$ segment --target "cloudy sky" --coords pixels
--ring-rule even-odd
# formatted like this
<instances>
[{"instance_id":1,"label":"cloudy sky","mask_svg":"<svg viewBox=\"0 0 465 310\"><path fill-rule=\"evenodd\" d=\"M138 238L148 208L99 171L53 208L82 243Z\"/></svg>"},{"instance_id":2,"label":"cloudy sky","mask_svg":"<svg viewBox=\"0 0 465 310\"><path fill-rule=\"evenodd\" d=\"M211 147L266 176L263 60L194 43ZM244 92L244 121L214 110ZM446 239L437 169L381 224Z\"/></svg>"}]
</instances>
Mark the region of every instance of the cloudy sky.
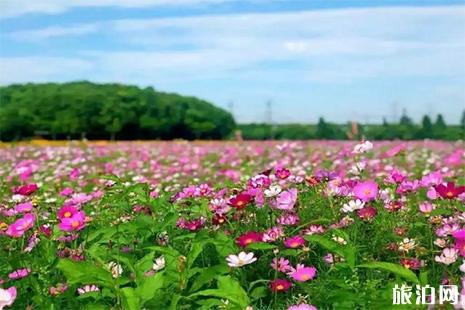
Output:
<instances>
[{"instance_id":1,"label":"cloudy sky","mask_svg":"<svg viewBox=\"0 0 465 310\"><path fill-rule=\"evenodd\" d=\"M266 121L265 101L271 100L274 122L315 122L319 116L338 123L352 120L380 122L384 116L389 120L399 116L404 108L417 121L424 114L442 113L448 122L457 124L465 104L465 1L333 0L36 0L0 0L0 83L88 80L99 82L123 82L201 97L226 108L232 107L235 116L240 122Z\"/></svg>"}]
</instances>

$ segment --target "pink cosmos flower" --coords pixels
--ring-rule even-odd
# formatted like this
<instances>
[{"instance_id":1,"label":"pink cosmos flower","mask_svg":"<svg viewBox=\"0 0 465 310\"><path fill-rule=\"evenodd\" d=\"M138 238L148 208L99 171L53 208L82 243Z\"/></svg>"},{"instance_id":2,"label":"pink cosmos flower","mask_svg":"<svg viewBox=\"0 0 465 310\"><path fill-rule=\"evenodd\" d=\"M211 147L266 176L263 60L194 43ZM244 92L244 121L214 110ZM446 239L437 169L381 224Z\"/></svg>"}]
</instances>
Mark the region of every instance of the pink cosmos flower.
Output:
<instances>
[{"instance_id":1,"label":"pink cosmos flower","mask_svg":"<svg viewBox=\"0 0 465 310\"><path fill-rule=\"evenodd\" d=\"M296 236L291 237L284 240L284 245L289 248L297 248L302 246L305 242L304 237L303 239L300 235L296 235Z\"/></svg>"},{"instance_id":2,"label":"pink cosmos flower","mask_svg":"<svg viewBox=\"0 0 465 310\"><path fill-rule=\"evenodd\" d=\"M360 199L365 202L370 201L376 198L378 193L378 186L376 182L372 181L364 181L366 182L358 183L353 189L353 191L356 198Z\"/></svg>"},{"instance_id":3,"label":"pink cosmos flower","mask_svg":"<svg viewBox=\"0 0 465 310\"><path fill-rule=\"evenodd\" d=\"M2 309L6 306L11 306L14 302L16 298L17 294L16 286L15 288L14 286L7 289L0 288L0 309Z\"/></svg>"},{"instance_id":4,"label":"pink cosmos flower","mask_svg":"<svg viewBox=\"0 0 465 310\"><path fill-rule=\"evenodd\" d=\"M309 280L312 280L316 275L316 271L317 271L315 267L297 267L295 271L290 274L290 277L297 281L301 282L305 282Z\"/></svg>"},{"instance_id":5,"label":"pink cosmos flower","mask_svg":"<svg viewBox=\"0 0 465 310\"><path fill-rule=\"evenodd\" d=\"M277 218L277 220L276 220L278 224L285 225L294 226L298 224L300 220L298 215L293 213L287 213L289 214L285 214Z\"/></svg>"},{"instance_id":6,"label":"pink cosmos flower","mask_svg":"<svg viewBox=\"0 0 465 310\"><path fill-rule=\"evenodd\" d=\"M66 197L71 195L75 192L74 191L72 188L68 187L64 188L59 194L61 196Z\"/></svg>"},{"instance_id":7,"label":"pink cosmos flower","mask_svg":"<svg viewBox=\"0 0 465 310\"><path fill-rule=\"evenodd\" d=\"M284 236L284 232L281 226L276 226L269 229L263 234L262 241L265 242L271 242L275 241L281 237Z\"/></svg>"},{"instance_id":8,"label":"pink cosmos flower","mask_svg":"<svg viewBox=\"0 0 465 310\"><path fill-rule=\"evenodd\" d=\"M23 236L25 232L33 227L35 222L35 215L29 213L22 216L24 217L17 220L9 226L5 233L9 236L12 237L17 238Z\"/></svg>"},{"instance_id":9,"label":"pink cosmos flower","mask_svg":"<svg viewBox=\"0 0 465 310\"><path fill-rule=\"evenodd\" d=\"M419 207L420 212L427 214L431 213L434 208L432 204L429 202L424 202L420 204Z\"/></svg>"},{"instance_id":10,"label":"pink cosmos flower","mask_svg":"<svg viewBox=\"0 0 465 310\"><path fill-rule=\"evenodd\" d=\"M85 212L83 211L79 211L74 214L70 217L65 217L61 219L61 223L58 226L60 230L65 231L78 231L85 227Z\"/></svg>"},{"instance_id":11,"label":"pink cosmos flower","mask_svg":"<svg viewBox=\"0 0 465 310\"><path fill-rule=\"evenodd\" d=\"M23 213L30 212L33 210L33 206L31 202L23 202L25 203L21 203L15 206L15 211L19 213Z\"/></svg>"},{"instance_id":12,"label":"pink cosmos flower","mask_svg":"<svg viewBox=\"0 0 465 310\"><path fill-rule=\"evenodd\" d=\"M289 189L289 190L281 192L277 197L275 206L277 209L286 210L292 210L297 200L297 189Z\"/></svg>"},{"instance_id":13,"label":"pink cosmos flower","mask_svg":"<svg viewBox=\"0 0 465 310\"><path fill-rule=\"evenodd\" d=\"M78 211L78 210L76 207L72 206L64 206L58 211L57 215L58 219L62 220L66 218L70 218L75 215Z\"/></svg>"},{"instance_id":14,"label":"pink cosmos flower","mask_svg":"<svg viewBox=\"0 0 465 310\"><path fill-rule=\"evenodd\" d=\"M304 303L301 303L301 304L289 306L287 310L317 310L317 308L315 306Z\"/></svg>"},{"instance_id":15,"label":"pink cosmos flower","mask_svg":"<svg viewBox=\"0 0 465 310\"><path fill-rule=\"evenodd\" d=\"M10 279L15 280L23 278L29 275L31 271L29 268L22 268L24 269L19 269L15 271L10 273L8 276Z\"/></svg>"},{"instance_id":16,"label":"pink cosmos flower","mask_svg":"<svg viewBox=\"0 0 465 310\"><path fill-rule=\"evenodd\" d=\"M271 266L274 270L285 273L291 271L292 269L291 264L290 266L289 260L286 259L282 257L280 258L274 258L271 263Z\"/></svg>"}]
</instances>

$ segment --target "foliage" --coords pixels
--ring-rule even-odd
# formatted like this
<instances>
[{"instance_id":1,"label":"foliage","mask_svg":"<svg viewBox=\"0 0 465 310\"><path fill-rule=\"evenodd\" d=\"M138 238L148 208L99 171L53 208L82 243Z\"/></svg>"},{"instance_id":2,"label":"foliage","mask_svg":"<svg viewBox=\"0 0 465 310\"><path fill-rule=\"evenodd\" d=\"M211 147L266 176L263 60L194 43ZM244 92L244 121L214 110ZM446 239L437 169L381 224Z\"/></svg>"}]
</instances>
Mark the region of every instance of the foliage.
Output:
<instances>
[{"instance_id":1,"label":"foliage","mask_svg":"<svg viewBox=\"0 0 465 310\"><path fill-rule=\"evenodd\" d=\"M88 82L73 82L61 84L54 83L13 85L0 88L0 138L5 141L16 140L32 137L37 135L55 139L75 138L101 139L171 139L175 138L194 139L219 139L227 137L235 126L234 120L229 113L205 101L192 97L188 97L155 91L151 86L144 89L118 84L96 84Z\"/></svg>"}]
</instances>

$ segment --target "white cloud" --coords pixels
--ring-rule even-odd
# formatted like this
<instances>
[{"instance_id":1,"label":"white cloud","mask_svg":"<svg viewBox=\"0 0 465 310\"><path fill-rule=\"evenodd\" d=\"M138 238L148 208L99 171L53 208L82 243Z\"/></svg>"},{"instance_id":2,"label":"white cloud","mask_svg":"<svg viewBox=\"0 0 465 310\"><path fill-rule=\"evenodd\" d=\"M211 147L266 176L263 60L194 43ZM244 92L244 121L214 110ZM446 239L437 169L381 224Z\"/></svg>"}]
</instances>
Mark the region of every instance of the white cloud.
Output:
<instances>
[{"instance_id":1,"label":"white cloud","mask_svg":"<svg viewBox=\"0 0 465 310\"><path fill-rule=\"evenodd\" d=\"M54 26L49 27L36 30L29 30L12 32L7 35L15 40L24 41L38 41L47 39L51 38L67 36L78 36L87 34L94 33L98 30L98 24L89 24L85 25L80 25L64 27Z\"/></svg>"},{"instance_id":2,"label":"white cloud","mask_svg":"<svg viewBox=\"0 0 465 310\"><path fill-rule=\"evenodd\" d=\"M216 102L226 102L231 98L240 97L248 110L247 100L251 103L272 96L281 102L302 102L311 97L323 103L335 94L317 94L319 85L346 92L349 99L352 86L361 89L366 100L394 100L386 97L387 90L379 94L363 85L376 81L386 82L385 90L390 89L409 99L431 96L437 101L444 97L458 106L464 102L459 90L465 88L465 27L465 6L443 6L439 7L394 7L294 12L265 14L258 13L167 18L115 20L63 27L56 26L7 34L20 44L27 39L29 44L44 40L51 49L62 36L77 36L88 44L95 44L92 50L83 50L76 44L76 51L66 56L54 57L29 56L0 59L0 83L35 81L89 79L102 82L109 81L154 85L158 88L201 96ZM399 93L399 84L406 80L420 85L424 79L430 81L414 90ZM436 79L446 86L452 80L451 92L428 87ZM93 34L98 40L85 41L88 34ZM99 45L98 36L104 37L107 43ZM112 44L121 48L115 50Z\"/></svg>"},{"instance_id":3,"label":"white cloud","mask_svg":"<svg viewBox=\"0 0 465 310\"><path fill-rule=\"evenodd\" d=\"M56 14L65 12L74 8L83 7L112 7L135 8L148 7L171 6L186 6L208 4L225 2L231 0L68 0L0 0L0 18L10 18L32 13L43 14Z\"/></svg>"}]
</instances>

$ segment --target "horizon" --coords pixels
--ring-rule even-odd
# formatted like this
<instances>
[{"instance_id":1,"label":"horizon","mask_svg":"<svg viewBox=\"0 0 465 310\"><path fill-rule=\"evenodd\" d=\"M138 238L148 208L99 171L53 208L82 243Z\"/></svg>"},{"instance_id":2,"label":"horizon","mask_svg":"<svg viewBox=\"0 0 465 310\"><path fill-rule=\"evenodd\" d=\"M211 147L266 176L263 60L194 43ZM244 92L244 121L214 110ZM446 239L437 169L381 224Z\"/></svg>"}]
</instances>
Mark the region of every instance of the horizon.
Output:
<instances>
[{"instance_id":1,"label":"horizon","mask_svg":"<svg viewBox=\"0 0 465 310\"><path fill-rule=\"evenodd\" d=\"M256 0L184 0L175 4L164 1L76 1L70 3L48 0L40 2L4 0L0 20L0 84L36 82L66 82L76 80L87 80L100 83L114 82L144 87L151 86L157 90L201 98L232 112L238 124L268 122L269 114L266 102L272 101L272 123L315 124L321 115L326 121L336 123L358 122L380 124L384 116L390 122L399 121L403 108L417 125L426 113L434 121L437 114L442 114L447 124L459 124L465 103L465 1L379 1L375 4L365 1L290 1L274 0L265 2Z\"/></svg>"}]
</instances>

